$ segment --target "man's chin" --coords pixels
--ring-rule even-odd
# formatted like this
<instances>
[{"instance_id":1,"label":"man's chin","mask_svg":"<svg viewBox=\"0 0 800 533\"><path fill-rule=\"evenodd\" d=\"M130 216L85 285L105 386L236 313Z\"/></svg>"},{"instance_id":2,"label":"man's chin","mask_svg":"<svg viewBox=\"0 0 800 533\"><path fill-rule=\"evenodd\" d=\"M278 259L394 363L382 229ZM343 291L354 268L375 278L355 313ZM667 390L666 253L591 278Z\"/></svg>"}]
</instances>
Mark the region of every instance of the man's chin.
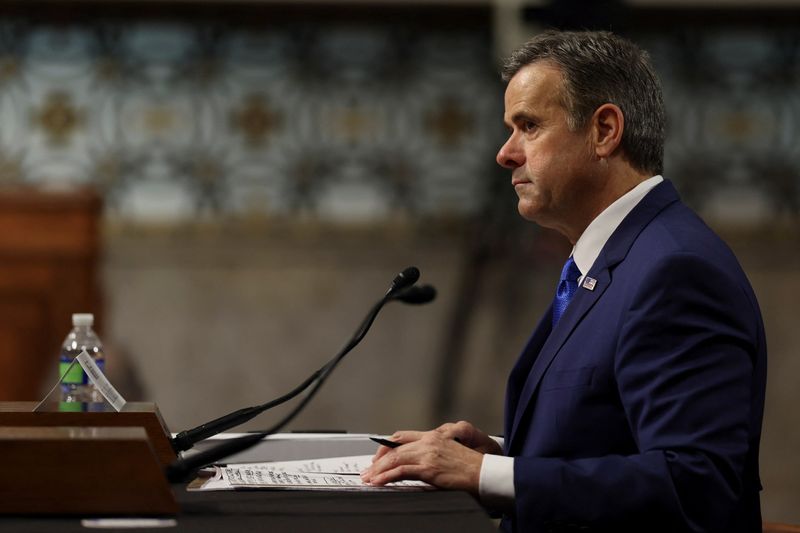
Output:
<instances>
[{"instance_id":1,"label":"man's chin","mask_svg":"<svg viewBox=\"0 0 800 533\"><path fill-rule=\"evenodd\" d=\"M562 227L550 216L539 207L521 202L518 205L518 211L521 217L527 221L534 223L543 228L550 229L563 233L560 228Z\"/></svg>"},{"instance_id":2,"label":"man's chin","mask_svg":"<svg viewBox=\"0 0 800 533\"><path fill-rule=\"evenodd\" d=\"M540 216L539 210L537 209L529 203L522 200L518 201L518 212L521 217L530 222L539 223Z\"/></svg>"}]
</instances>

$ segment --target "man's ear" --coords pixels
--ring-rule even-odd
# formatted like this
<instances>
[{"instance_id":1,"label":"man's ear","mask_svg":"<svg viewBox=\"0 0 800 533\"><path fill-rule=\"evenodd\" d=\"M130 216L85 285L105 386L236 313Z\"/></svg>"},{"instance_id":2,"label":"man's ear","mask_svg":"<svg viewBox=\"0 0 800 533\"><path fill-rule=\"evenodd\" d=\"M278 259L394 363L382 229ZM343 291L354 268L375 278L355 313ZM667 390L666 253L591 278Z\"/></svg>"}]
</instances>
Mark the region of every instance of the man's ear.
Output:
<instances>
[{"instance_id":1,"label":"man's ear","mask_svg":"<svg viewBox=\"0 0 800 533\"><path fill-rule=\"evenodd\" d=\"M592 133L595 153L598 158L603 159L610 157L617 149L621 141L622 135L624 128L624 117L620 108L614 104L606 103L597 108L592 117Z\"/></svg>"}]
</instances>

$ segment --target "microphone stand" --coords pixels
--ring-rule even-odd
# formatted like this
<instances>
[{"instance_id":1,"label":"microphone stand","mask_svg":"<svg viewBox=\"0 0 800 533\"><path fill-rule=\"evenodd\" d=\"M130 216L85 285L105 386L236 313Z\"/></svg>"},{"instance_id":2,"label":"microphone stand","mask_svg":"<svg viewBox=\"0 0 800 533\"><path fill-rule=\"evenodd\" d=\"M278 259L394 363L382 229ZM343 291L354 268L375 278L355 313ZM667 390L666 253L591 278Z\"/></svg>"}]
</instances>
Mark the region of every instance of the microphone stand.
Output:
<instances>
[{"instance_id":1,"label":"microphone stand","mask_svg":"<svg viewBox=\"0 0 800 533\"><path fill-rule=\"evenodd\" d=\"M325 367L325 365L315 372L294 389L286 394L261 405L243 408L201 425L193 429L180 432L171 440L173 450L177 453L190 449L198 442L231 428L239 425L251 419L265 411L282 404L298 395L309 387L321 374Z\"/></svg>"},{"instance_id":2,"label":"microphone stand","mask_svg":"<svg viewBox=\"0 0 800 533\"><path fill-rule=\"evenodd\" d=\"M179 446L191 441L190 448L194 443L190 439L202 435L211 436L252 418L261 412L280 404L296 396L316 381L313 387L297 406L281 420L269 429L239 437L188 457L179 458L165 468L165 475L170 482L181 482L186 480L201 467L254 446L265 437L279 431L294 419L306 406L342 359L363 339L382 308L389 302L395 299L417 304L432 300L436 292L430 285L418 288L413 286L419 276L419 271L413 267L409 267L397 276L384 297L373 306L349 342L326 364L318 370L297 387L283 396L259 406L245 408L178 435L173 441L173 446Z\"/></svg>"}]
</instances>

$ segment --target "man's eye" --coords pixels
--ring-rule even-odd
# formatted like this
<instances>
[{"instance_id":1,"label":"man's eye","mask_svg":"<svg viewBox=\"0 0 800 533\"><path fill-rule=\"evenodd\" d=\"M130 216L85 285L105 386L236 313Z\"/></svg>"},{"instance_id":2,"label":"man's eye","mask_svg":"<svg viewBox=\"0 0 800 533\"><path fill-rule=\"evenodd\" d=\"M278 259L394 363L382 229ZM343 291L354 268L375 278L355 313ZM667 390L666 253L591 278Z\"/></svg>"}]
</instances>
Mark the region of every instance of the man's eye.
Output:
<instances>
[{"instance_id":1,"label":"man's eye","mask_svg":"<svg viewBox=\"0 0 800 533\"><path fill-rule=\"evenodd\" d=\"M522 127L525 132L529 132L535 130L537 126L535 122L531 121L524 121L522 125Z\"/></svg>"}]
</instances>

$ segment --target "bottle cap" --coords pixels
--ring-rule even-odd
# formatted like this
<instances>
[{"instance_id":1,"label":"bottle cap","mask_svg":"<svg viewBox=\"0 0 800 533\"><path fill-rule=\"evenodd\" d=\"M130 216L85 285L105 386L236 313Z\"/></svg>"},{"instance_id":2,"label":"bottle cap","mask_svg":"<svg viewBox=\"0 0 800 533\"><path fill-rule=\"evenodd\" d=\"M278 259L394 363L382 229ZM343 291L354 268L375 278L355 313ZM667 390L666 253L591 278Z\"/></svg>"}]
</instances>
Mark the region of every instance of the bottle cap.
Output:
<instances>
[{"instance_id":1,"label":"bottle cap","mask_svg":"<svg viewBox=\"0 0 800 533\"><path fill-rule=\"evenodd\" d=\"M94 320L94 316L90 313L76 313L72 315L72 323L74 327L83 326L87 326L92 327Z\"/></svg>"}]
</instances>

